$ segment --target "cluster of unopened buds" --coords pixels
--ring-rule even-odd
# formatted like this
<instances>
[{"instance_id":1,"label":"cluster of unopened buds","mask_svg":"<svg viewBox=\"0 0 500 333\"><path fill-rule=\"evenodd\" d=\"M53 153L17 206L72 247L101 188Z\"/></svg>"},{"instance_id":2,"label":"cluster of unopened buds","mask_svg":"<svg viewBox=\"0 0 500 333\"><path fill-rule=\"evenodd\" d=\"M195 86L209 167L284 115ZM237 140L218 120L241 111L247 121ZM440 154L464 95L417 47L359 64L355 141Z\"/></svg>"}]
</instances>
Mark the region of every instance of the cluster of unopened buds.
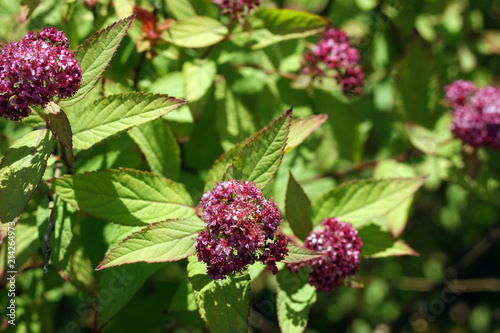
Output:
<instances>
[{"instance_id":1,"label":"cluster of unopened buds","mask_svg":"<svg viewBox=\"0 0 500 333\"><path fill-rule=\"evenodd\" d=\"M454 108L453 119L451 126L451 130L455 137L460 139L465 143L474 147L489 146L494 149L500 149L500 89L494 86L489 86L478 88L470 81L459 80L445 87L447 99Z\"/></svg>"},{"instance_id":2,"label":"cluster of unopened buds","mask_svg":"<svg viewBox=\"0 0 500 333\"><path fill-rule=\"evenodd\" d=\"M29 115L32 110L28 107L36 105L44 107L55 97L64 98L72 96L79 88L82 76L80 67L73 53L68 49L69 43L63 31L52 28L44 28L35 35L31 32L27 33L21 41L8 43L1 49L0 60L0 115L8 119L19 120Z\"/></svg>"},{"instance_id":3,"label":"cluster of unopened buds","mask_svg":"<svg viewBox=\"0 0 500 333\"><path fill-rule=\"evenodd\" d=\"M301 68L302 74L310 75L314 78L320 79L328 75L328 70L335 70L334 77L346 95L360 95L365 84L364 75L362 68L359 64L360 57L359 53L355 48L351 46L349 39L343 31L335 28L330 28L323 33L320 41L310 50L305 51Z\"/></svg>"},{"instance_id":4,"label":"cluster of unopened buds","mask_svg":"<svg viewBox=\"0 0 500 333\"><path fill-rule=\"evenodd\" d=\"M360 255L362 243L357 230L349 223L340 222L335 218L326 218L320 224L325 228L321 230L312 231L305 241L303 247L322 254L321 257L310 260L310 261L287 265L288 269L293 273L297 273L306 266L310 266L309 284L316 287L318 291L328 291L341 285L347 276L355 275L359 267Z\"/></svg>"},{"instance_id":5,"label":"cluster of unopened buds","mask_svg":"<svg viewBox=\"0 0 500 333\"><path fill-rule=\"evenodd\" d=\"M222 15L230 15L234 18L241 14L245 15L249 13L249 11L261 5L262 0L212 0L213 3L218 5Z\"/></svg>"},{"instance_id":6,"label":"cluster of unopened buds","mask_svg":"<svg viewBox=\"0 0 500 333\"><path fill-rule=\"evenodd\" d=\"M199 232L195 245L199 261L205 262L207 266L207 274L213 279L224 279L229 275L242 274L247 267L259 261L266 265L275 275L277 271L276 262L283 260L288 254L287 244L289 239L283 234L274 235L282 221L280 216L281 212L276 203L271 199L267 200L253 182L238 180L229 180L224 182L218 183L209 191L205 192L198 207L202 212L202 218L206 223L206 230Z\"/></svg>"}]
</instances>

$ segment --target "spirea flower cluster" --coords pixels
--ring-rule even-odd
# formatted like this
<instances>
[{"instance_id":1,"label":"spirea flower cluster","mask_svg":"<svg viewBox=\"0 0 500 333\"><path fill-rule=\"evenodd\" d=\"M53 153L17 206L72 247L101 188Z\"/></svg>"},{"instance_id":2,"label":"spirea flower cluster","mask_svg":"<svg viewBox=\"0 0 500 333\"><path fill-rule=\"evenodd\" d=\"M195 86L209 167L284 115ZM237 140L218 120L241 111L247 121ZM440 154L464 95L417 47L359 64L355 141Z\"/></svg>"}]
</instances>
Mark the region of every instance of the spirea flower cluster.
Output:
<instances>
[{"instance_id":1,"label":"spirea flower cluster","mask_svg":"<svg viewBox=\"0 0 500 333\"><path fill-rule=\"evenodd\" d=\"M244 15L249 13L249 11L261 5L262 0L212 0L213 3L218 5L222 15L232 15L232 17L236 17L240 12Z\"/></svg>"},{"instance_id":2,"label":"spirea flower cluster","mask_svg":"<svg viewBox=\"0 0 500 333\"><path fill-rule=\"evenodd\" d=\"M459 80L445 87L447 100L451 103L454 109L453 117L453 121L450 128L455 137L460 138L463 142L475 147L485 146L489 146L494 149L500 149L500 89L494 86L489 86L478 88L470 81Z\"/></svg>"},{"instance_id":3,"label":"spirea flower cluster","mask_svg":"<svg viewBox=\"0 0 500 333\"><path fill-rule=\"evenodd\" d=\"M305 248L324 254L319 258L313 259L307 262L311 269L309 283L314 286L320 291L325 291L330 290L340 285L346 276L350 276L355 274L359 268L360 254L362 243L357 231L351 224L340 222L335 218L326 218L320 224L325 228L322 230L314 231L310 233L303 245ZM296 273L306 265L304 263L287 265L290 271Z\"/></svg>"},{"instance_id":4,"label":"spirea flower cluster","mask_svg":"<svg viewBox=\"0 0 500 333\"><path fill-rule=\"evenodd\" d=\"M18 120L28 116L31 111L29 105L37 105L43 107L56 96L63 98L72 96L79 88L82 76L80 67L73 53L68 49L69 43L63 31L52 28L44 28L35 35L31 32L27 33L21 41L11 42L3 47L0 54L0 113L3 117Z\"/></svg>"},{"instance_id":5,"label":"spirea flower cluster","mask_svg":"<svg viewBox=\"0 0 500 333\"><path fill-rule=\"evenodd\" d=\"M343 90L344 94L351 94L358 95L362 92L362 88L365 84L364 79L364 74L361 65L359 65L360 56L358 51L352 47L348 38L342 30L331 28L324 32L320 41L311 50L307 50L303 56L302 73L320 79L327 75L327 69L335 70L335 78Z\"/></svg>"},{"instance_id":6,"label":"spirea flower cluster","mask_svg":"<svg viewBox=\"0 0 500 333\"><path fill-rule=\"evenodd\" d=\"M243 272L249 265L261 260L275 275L277 271L276 263L284 258L287 254L287 238L284 234L274 235L282 221L280 216L281 212L276 203L263 197L261 190L257 188L253 182L238 180L231 180L215 184L214 188L203 194L199 207L202 211L202 218L206 223L206 230L200 232L195 245L199 261L207 263L207 273L213 279L225 279L227 275Z\"/></svg>"}]
</instances>

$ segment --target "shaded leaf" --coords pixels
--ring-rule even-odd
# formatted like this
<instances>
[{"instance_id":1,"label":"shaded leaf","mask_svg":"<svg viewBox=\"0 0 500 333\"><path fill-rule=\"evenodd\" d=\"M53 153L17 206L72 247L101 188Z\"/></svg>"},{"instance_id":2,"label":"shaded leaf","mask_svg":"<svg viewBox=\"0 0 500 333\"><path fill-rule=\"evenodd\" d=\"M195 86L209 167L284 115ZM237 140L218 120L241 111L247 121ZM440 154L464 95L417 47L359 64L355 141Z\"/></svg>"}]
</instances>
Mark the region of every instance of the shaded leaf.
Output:
<instances>
[{"instance_id":1,"label":"shaded leaf","mask_svg":"<svg viewBox=\"0 0 500 333\"><path fill-rule=\"evenodd\" d=\"M395 241L391 234L388 232L381 230L380 226L371 223L358 229L358 234L361 239L363 244L361 254L364 257L369 257L375 254L382 252L391 247L392 247Z\"/></svg>"},{"instance_id":2,"label":"shaded leaf","mask_svg":"<svg viewBox=\"0 0 500 333\"><path fill-rule=\"evenodd\" d=\"M311 211L311 203L301 187L293 177L290 171L285 201L286 209L286 216L292 230L298 238L304 241L312 230Z\"/></svg>"},{"instance_id":3,"label":"shaded leaf","mask_svg":"<svg viewBox=\"0 0 500 333\"><path fill-rule=\"evenodd\" d=\"M119 170L102 170L81 174L64 176L50 180L51 189L65 201L82 211L90 215L125 225L145 225L166 219L187 218L195 214L192 199L183 187L172 181L153 174L131 169L121 169Z\"/></svg>"},{"instance_id":4,"label":"shaded leaf","mask_svg":"<svg viewBox=\"0 0 500 333\"><path fill-rule=\"evenodd\" d=\"M55 208L54 213L54 230L51 239L51 246L52 250L51 255L51 266L56 269L63 279L68 280L70 279L70 266L71 246L73 235L73 222L75 219L75 212L74 208L65 202L64 202L58 197L56 197L54 206Z\"/></svg>"},{"instance_id":5,"label":"shaded leaf","mask_svg":"<svg viewBox=\"0 0 500 333\"><path fill-rule=\"evenodd\" d=\"M225 172L227 170L235 156L237 155L243 146L244 146L245 142L241 142L232 148L222 155L216 160L212 166L209 171L205 182L204 191L205 192L213 188L216 181L222 180Z\"/></svg>"},{"instance_id":6,"label":"shaded leaf","mask_svg":"<svg viewBox=\"0 0 500 333\"><path fill-rule=\"evenodd\" d=\"M6 153L0 164L0 240L6 236L8 228L8 222L14 222L13 227L22 213L35 190L38 186L45 170L48 159L54 148L54 138L50 131L44 129L31 132L15 142Z\"/></svg>"},{"instance_id":7,"label":"shaded leaf","mask_svg":"<svg viewBox=\"0 0 500 333\"><path fill-rule=\"evenodd\" d=\"M196 300L200 314L205 325L211 333L240 332L247 332L248 328L248 318L250 307L249 291L250 287L250 282L249 275L245 274L240 276L230 276L223 280L211 280L206 273L206 266L204 262L199 262L197 256L192 256L188 258L188 276L193 288Z\"/></svg>"},{"instance_id":8,"label":"shaded leaf","mask_svg":"<svg viewBox=\"0 0 500 333\"><path fill-rule=\"evenodd\" d=\"M45 109L45 114L47 118L48 129L49 128L53 134L55 138L63 147L67 149L73 157L72 136L72 132L70 124L68 119L66 115L63 111L56 103L50 102Z\"/></svg>"},{"instance_id":9,"label":"shaded leaf","mask_svg":"<svg viewBox=\"0 0 500 333\"><path fill-rule=\"evenodd\" d=\"M392 256L400 256L405 255L418 256L419 254L409 246L402 240L396 240L391 247L384 250L380 252L372 254L368 257L374 258L378 258Z\"/></svg>"}]
</instances>

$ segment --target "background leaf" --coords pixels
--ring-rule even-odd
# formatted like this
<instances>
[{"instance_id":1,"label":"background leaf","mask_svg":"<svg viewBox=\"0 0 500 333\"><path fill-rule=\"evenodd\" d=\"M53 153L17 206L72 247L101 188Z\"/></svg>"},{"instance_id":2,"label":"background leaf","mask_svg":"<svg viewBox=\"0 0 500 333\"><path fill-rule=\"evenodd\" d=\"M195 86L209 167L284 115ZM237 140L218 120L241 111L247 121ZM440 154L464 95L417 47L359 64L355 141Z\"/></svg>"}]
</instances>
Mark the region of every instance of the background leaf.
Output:
<instances>
[{"instance_id":1,"label":"background leaf","mask_svg":"<svg viewBox=\"0 0 500 333\"><path fill-rule=\"evenodd\" d=\"M323 219L329 217L336 217L341 221L350 222L356 229L375 218L386 214L390 211L396 208L404 201L412 196L424 182L425 178L421 177L413 178L370 180L358 180L343 184L328 192L317 199L313 205L313 222L316 226Z\"/></svg>"},{"instance_id":2,"label":"background leaf","mask_svg":"<svg viewBox=\"0 0 500 333\"><path fill-rule=\"evenodd\" d=\"M17 222L17 219L21 215L34 192L39 184L46 167L47 161L54 148L54 138L50 131L44 130L37 130L29 133L14 143L9 149L3 158L0 164L0 239L3 239L6 235L8 227L7 222Z\"/></svg>"},{"instance_id":3,"label":"background leaf","mask_svg":"<svg viewBox=\"0 0 500 333\"><path fill-rule=\"evenodd\" d=\"M175 219L154 223L141 230L130 235L111 250L97 268L97 270L125 264L140 262L155 263L176 261L187 257L195 253L195 248L194 246L198 232L204 230L206 227L205 223L199 218L192 218L190 219Z\"/></svg>"},{"instance_id":4,"label":"background leaf","mask_svg":"<svg viewBox=\"0 0 500 333\"><path fill-rule=\"evenodd\" d=\"M165 39L175 45L190 48L200 48L210 46L218 43L225 39L228 32L228 29L220 22L212 18L205 16L192 16L179 20L168 29L163 35Z\"/></svg>"},{"instance_id":5,"label":"background leaf","mask_svg":"<svg viewBox=\"0 0 500 333\"><path fill-rule=\"evenodd\" d=\"M104 170L51 179L51 189L64 200L85 213L121 224L128 225L145 225L167 219L182 218L187 218L195 214L192 199L183 187L172 181L153 174L131 169L123 169L119 170Z\"/></svg>"},{"instance_id":6,"label":"background leaf","mask_svg":"<svg viewBox=\"0 0 500 333\"><path fill-rule=\"evenodd\" d=\"M248 318L250 307L249 291L250 285L249 274L238 276L230 276L223 280L211 280L206 273L206 266L204 262L199 262L197 256L194 255L188 258L188 276L193 288L201 317L208 330L212 333L239 332L246 332L248 329Z\"/></svg>"},{"instance_id":7,"label":"background leaf","mask_svg":"<svg viewBox=\"0 0 500 333\"><path fill-rule=\"evenodd\" d=\"M92 104L86 112L77 112L73 109L68 115L73 129L73 144L76 149L87 149L104 140L134 127L163 116L183 105L185 101L176 99L167 95L158 95L133 92L133 93L120 94L108 96L99 99Z\"/></svg>"},{"instance_id":8,"label":"background leaf","mask_svg":"<svg viewBox=\"0 0 500 333\"><path fill-rule=\"evenodd\" d=\"M311 211L311 203L301 187L293 177L292 173L290 171L285 201L286 216L292 230L297 237L303 241L307 238L312 230Z\"/></svg>"},{"instance_id":9,"label":"background leaf","mask_svg":"<svg viewBox=\"0 0 500 333\"><path fill-rule=\"evenodd\" d=\"M321 114L319 115L312 115L306 118L302 119L294 119L291 124L289 136L286 148L285 153L287 153L296 147L301 143L313 132L317 129L327 120L328 116L325 114Z\"/></svg>"}]
</instances>

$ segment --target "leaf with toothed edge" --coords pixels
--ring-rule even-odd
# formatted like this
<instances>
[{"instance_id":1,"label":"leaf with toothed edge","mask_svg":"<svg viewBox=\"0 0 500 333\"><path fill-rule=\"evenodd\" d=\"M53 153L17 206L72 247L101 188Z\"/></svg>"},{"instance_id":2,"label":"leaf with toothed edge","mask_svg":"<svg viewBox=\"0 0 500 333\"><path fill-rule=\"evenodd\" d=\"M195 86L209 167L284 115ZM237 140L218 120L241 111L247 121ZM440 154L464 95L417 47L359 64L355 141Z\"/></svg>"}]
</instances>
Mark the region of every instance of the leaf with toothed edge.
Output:
<instances>
[{"instance_id":1,"label":"leaf with toothed edge","mask_svg":"<svg viewBox=\"0 0 500 333\"><path fill-rule=\"evenodd\" d=\"M327 120L328 116L325 114L321 114L319 115L312 115L306 118L302 119L294 119L291 124L289 136L286 147L285 152L286 154L292 150L305 140L308 136L316 130Z\"/></svg>"},{"instance_id":2,"label":"leaf with toothed edge","mask_svg":"<svg viewBox=\"0 0 500 333\"><path fill-rule=\"evenodd\" d=\"M73 108L67 114L72 124L73 134L73 146L77 149L87 149L102 141L127 130L163 116L185 104L187 102L162 94L148 94L141 92L133 92L131 93L119 94L102 97L91 104L86 112L78 112Z\"/></svg>"},{"instance_id":3,"label":"leaf with toothed edge","mask_svg":"<svg viewBox=\"0 0 500 333\"><path fill-rule=\"evenodd\" d=\"M190 218L196 214L191 197L182 186L170 180L151 173L130 169L115 170L111 169L64 176L50 180L50 188L64 200L83 212L93 216L120 224L132 226L142 226L167 219L184 218Z\"/></svg>"},{"instance_id":4,"label":"leaf with toothed edge","mask_svg":"<svg viewBox=\"0 0 500 333\"><path fill-rule=\"evenodd\" d=\"M187 257L195 253L195 244L198 233L206 228L205 222L198 218L193 218L189 219L175 219L154 223L139 231L134 233L126 238L115 247L108 254L98 266L96 270L107 268L124 264L130 264L138 262L144 262L151 263L176 261Z\"/></svg>"},{"instance_id":5,"label":"leaf with toothed edge","mask_svg":"<svg viewBox=\"0 0 500 333\"><path fill-rule=\"evenodd\" d=\"M97 32L83 43L75 52L75 57L79 64L82 72L82 82L78 91L71 97L65 99L58 103L61 108L72 105L83 99L88 92L92 89L110 62L120 44L136 15L136 13L125 19L118 21L102 30Z\"/></svg>"},{"instance_id":6,"label":"leaf with toothed edge","mask_svg":"<svg viewBox=\"0 0 500 333\"><path fill-rule=\"evenodd\" d=\"M218 158L212 166L209 171L206 179L204 188L204 192L208 191L214 187L215 182L222 179L226 170L230 166L231 162L241 149L244 146L245 142L243 142L236 145Z\"/></svg>"},{"instance_id":7,"label":"leaf with toothed edge","mask_svg":"<svg viewBox=\"0 0 500 333\"><path fill-rule=\"evenodd\" d=\"M12 228L20 217L34 192L38 186L46 168L47 161L54 148L54 137L50 131L44 129L30 132L22 138L16 141L7 151L3 157L0 164L0 241L6 237L9 227L8 223L13 222Z\"/></svg>"},{"instance_id":8,"label":"leaf with toothed edge","mask_svg":"<svg viewBox=\"0 0 500 333\"><path fill-rule=\"evenodd\" d=\"M234 158L223 177L224 180L233 179L243 179L254 182L258 188L263 188L271 181L278 169L283 157L291 123L292 113L292 109L289 109L272 123L266 127L248 141L242 148Z\"/></svg>"},{"instance_id":9,"label":"leaf with toothed edge","mask_svg":"<svg viewBox=\"0 0 500 333\"><path fill-rule=\"evenodd\" d=\"M306 248L296 245L292 243L289 243L287 247L289 251L288 252L288 256L284 257L286 258L281 261L284 263L289 264L307 261L313 259L321 257L322 255Z\"/></svg>"},{"instance_id":10,"label":"leaf with toothed edge","mask_svg":"<svg viewBox=\"0 0 500 333\"><path fill-rule=\"evenodd\" d=\"M248 274L229 276L223 280L213 280L207 275L205 263L199 262L197 256L193 255L188 258L188 277L193 287L194 292L200 315L207 329L212 333L225 332L248 332L248 319L250 307L250 300L249 296L250 286L250 279Z\"/></svg>"}]
</instances>

